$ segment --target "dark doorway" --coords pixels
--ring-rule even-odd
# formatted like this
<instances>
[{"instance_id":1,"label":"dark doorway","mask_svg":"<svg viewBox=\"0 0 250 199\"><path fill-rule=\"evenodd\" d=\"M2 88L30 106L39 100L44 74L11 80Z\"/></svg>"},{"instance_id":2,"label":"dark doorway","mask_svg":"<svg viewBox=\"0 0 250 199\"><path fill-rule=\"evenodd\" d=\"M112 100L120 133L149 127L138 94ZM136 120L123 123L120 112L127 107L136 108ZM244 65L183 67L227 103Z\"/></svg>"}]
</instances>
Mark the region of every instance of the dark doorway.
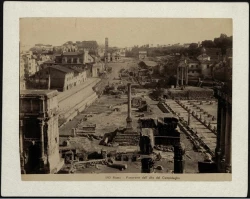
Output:
<instances>
[{"instance_id":1,"label":"dark doorway","mask_svg":"<svg viewBox=\"0 0 250 199\"><path fill-rule=\"evenodd\" d=\"M39 144L34 144L33 146L33 144L29 147L28 156L28 160L27 167L28 165L27 174L28 172L30 173L34 173L39 167L40 154L41 152L39 151L41 151L39 146L37 145Z\"/></svg>"}]
</instances>

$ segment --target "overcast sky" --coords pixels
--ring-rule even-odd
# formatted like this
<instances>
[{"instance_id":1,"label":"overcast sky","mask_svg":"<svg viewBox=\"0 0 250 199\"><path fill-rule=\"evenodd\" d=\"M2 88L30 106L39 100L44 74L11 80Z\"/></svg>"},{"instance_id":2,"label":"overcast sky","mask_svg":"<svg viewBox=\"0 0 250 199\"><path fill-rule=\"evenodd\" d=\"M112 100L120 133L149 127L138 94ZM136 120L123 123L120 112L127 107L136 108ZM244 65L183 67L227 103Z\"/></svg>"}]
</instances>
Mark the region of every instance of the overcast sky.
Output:
<instances>
[{"instance_id":1,"label":"overcast sky","mask_svg":"<svg viewBox=\"0 0 250 199\"><path fill-rule=\"evenodd\" d=\"M217 37L222 33L232 36L232 19L171 19L157 18L153 19L147 18L72 18L24 18L20 20L20 39L21 45L30 46L38 43L56 45L61 45L68 41L96 40L100 44L104 44L105 37L109 37L109 46L128 47L136 45L153 44L166 44L198 42L204 40L212 40Z\"/></svg>"}]
</instances>

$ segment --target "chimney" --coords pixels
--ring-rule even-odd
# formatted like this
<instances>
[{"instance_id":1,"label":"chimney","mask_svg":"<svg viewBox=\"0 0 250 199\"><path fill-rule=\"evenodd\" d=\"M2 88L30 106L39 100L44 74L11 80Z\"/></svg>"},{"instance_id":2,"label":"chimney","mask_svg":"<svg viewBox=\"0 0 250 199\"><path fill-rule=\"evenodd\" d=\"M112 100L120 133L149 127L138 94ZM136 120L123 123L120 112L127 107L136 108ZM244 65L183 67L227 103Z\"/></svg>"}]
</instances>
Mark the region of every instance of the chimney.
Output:
<instances>
[{"instance_id":1,"label":"chimney","mask_svg":"<svg viewBox=\"0 0 250 199\"><path fill-rule=\"evenodd\" d=\"M128 83L128 115L126 120L127 122L127 129L132 129L132 125L131 110L131 83Z\"/></svg>"}]
</instances>

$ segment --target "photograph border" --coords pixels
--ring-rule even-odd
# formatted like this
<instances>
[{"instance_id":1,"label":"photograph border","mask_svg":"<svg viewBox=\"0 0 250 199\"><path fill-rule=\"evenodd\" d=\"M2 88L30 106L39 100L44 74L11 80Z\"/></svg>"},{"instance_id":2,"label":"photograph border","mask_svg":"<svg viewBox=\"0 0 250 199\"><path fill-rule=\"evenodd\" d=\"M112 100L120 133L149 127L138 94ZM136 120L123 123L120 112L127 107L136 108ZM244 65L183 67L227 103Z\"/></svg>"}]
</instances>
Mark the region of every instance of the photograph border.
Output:
<instances>
[{"instance_id":1,"label":"photograph border","mask_svg":"<svg viewBox=\"0 0 250 199\"><path fill-rule=\"evenodd\" d=\"M248 133L247 129L248 125L248 61L249 44L248 37L249 23L248 13L249 7L247 3L154 3L150 2L146 3L117 3L87 2L83 3L57 2L5 2L4 7L4 36L3 69L3 120L2 143L2 192L3 196L106 196L196 196L245 196L247 192L248 144ZM38 182L40 181L27 182L21 181L18 137L19 119L19 81L19 18L23 17L121 17L175 18L233 18L233 56L234 54L233 64L233 82L233 118L232 130L233 134L232 153L232 181L228 182L188 182L188 190L184 193L179 190L187 190L187 182L178 182L178 187L170 181L150 181L130 182L132 181L121 182L99 181L77 182L73 179L74 182ZM115 185L115 189L107 193L106 189ZM81 6L86 8L87 12L82 12ZM95 188L97 186L101 188L97 193ZM62 187L70 187L67 191ZM241 104L237 109L235 104Z\"/></svg>"}]
</instances>

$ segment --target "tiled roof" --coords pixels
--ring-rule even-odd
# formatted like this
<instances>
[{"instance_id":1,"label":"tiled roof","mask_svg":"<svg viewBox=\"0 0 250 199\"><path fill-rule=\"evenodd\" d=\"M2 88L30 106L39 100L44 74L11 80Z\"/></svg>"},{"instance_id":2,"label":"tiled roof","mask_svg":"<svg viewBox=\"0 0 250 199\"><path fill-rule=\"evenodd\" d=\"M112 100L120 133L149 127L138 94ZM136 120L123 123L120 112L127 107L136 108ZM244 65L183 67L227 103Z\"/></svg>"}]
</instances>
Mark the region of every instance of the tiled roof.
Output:
<instances>
[{"instance_id":1,"label":"tiled roof","mask_svg":"<svg viewBox=\"0 0 250 199\"><path fill-rule=\"evenodd\" d=\"M59 65L52 65L54 66L49 66L49 68L52 68L60 71L66 73L70 73L75 72L73 70Z\"/></svg>"},{"instance_id":2,"label":"tiled roof","mask_svg":"<svg viewBox=\"0 0 250 199\"><path fill-rule=\"evenodd\" d=\"M80 53L76 52L64 52L63 55L80 55Z\"/></svg>"},{"instance_id":3,"label":"tiled roof","mask_svg":"<svg viewBox=\"0 0 250 199\"><path fill-rule=\"evenodd\" d=\"M51 95L57 95L58 93L57 91L53 90L38 90L30 89L28 90L20 90L20 95L48 95L46 96Z\"/></svg>"},{"instance_id":4,"label":"tiled roof","mask_svg":"<svg viewBox=\"0 0 250 199\"><path fill-rule=\"evenodd\" d=\"M190 59L186 62L189 63L199 63L199 60L194 59Z\"/></svg>"},{"instance_id":5,"label":"tiled roof","mask_svg":"<svg viewBox=\"0 0 250 199\"><path fill-rule=\"evenodd\" d=\"M148 66L153 67L158 65L156 62L152 61L142 61Z\"/></svg>"},{"instance_id":6,"label":"tiled roof","mask_svg":"<svg viewBox=\"0 0 250 199\"><path fill-rule=\"evenodd\" d=\"M84 71L84 69L77 67L70 67L70 69L76 72L80 73Z\"/></svg>"}]
</instances>

